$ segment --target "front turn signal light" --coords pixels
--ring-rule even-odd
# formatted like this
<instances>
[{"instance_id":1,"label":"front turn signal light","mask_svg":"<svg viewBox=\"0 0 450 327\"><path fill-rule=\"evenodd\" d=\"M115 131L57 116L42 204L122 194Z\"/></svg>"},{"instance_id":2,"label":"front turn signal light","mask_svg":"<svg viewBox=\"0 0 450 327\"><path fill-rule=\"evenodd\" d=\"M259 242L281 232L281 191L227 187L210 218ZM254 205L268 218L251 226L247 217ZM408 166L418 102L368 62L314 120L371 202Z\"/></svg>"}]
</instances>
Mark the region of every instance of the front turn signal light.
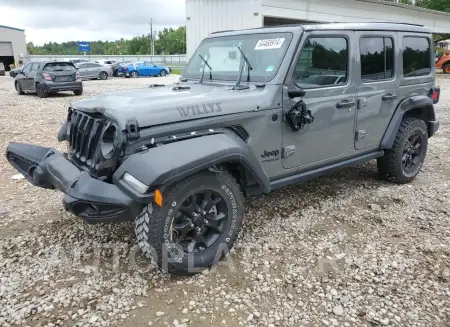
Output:
<instances>
[{"instance_id":1,"label":"front turn signal light","mask_svg":"<svg viewBox=\"0 0 450 327\"><path fill-rule=\"evenodd\" d=\"M158 206L162 207L163 205L163 197L162 193L159 189L155 189L154 194L154 201Z\"/></svg>"}]
</instances>

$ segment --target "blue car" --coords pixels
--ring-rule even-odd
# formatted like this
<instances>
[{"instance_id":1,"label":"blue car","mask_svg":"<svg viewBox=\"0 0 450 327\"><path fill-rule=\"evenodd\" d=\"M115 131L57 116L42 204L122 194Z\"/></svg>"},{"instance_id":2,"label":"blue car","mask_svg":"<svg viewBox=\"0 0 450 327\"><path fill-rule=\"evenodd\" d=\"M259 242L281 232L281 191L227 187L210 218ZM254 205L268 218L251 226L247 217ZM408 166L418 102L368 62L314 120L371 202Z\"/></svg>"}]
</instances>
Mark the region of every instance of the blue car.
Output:
<instances>
[{"instance_id":1,"label":"blue car","mask_svg":"<svg viewBox=\"0 0 450 327\"><path fill-rule=\"evenodd\" d=\"M171 71L169 67L156 65L148 61L138 62L128 63L124 65L119 66L117 75L120 76L130 77L149 76L164 76L169 75Z\"/></svg>"}]
</instances>

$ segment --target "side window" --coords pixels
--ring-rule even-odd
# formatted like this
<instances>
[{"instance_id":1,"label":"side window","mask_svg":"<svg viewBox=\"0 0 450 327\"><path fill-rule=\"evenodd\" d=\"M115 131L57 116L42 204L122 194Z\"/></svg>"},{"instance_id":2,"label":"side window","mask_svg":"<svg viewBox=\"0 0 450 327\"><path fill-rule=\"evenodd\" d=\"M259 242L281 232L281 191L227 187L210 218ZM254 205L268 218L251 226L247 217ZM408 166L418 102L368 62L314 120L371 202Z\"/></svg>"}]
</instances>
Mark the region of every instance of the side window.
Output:
<instances>
[{"instance_id":1,"label":"side window","mask_svg":"<svg viewBox=\"0 0 450 327\"><path fill-rule=\"evenodd\" d=\"M321 87L342 85L347 82L348 72L348 42L346 38L342 37L311 37L305 43L296 64L294 75L294 79L298 85L304 88L317 88Z\"/></svg>"},{"instance_id":2,"label":"side window","mask_svg":"<svg viewBox=\"0 0 450 327\"><path fill-rule=\"evenodd\" d=\"M34 63L33 65L32 63L31 72L35 72L38 71L38 70L40 66L40 64L38 63Z\"/></svg>"},{"instance_id":3,"label":"side window","mask_svg":"<svg viewBox=\"0 0 450 327\"><path fill-rule=\"evenodd\" d=\"M30 72L31 70L31 68L32 64L30 64L32 63L28 64L23 68L23 72L26 73Z\"/></svg>"},{"instance_id":4,"label":"side window","mask_svg":"<svg viewBox=\"0 0 450 327\"><path fill-rule=\"evenodd\" d=\"M422 37L403 37L403 75L406 77L423 76L431 74L431 48L429 39Z\"/></svg>"},{"instance_id":5,"label":"side window","mask_svg":"<svg viewBox=\"0 0 450 327\"><path fill-rule=\"evenodd\" d=\"M363 82L383 80L392 78L394 75L394 70L393 72L394 64L393 39L389 37L363 37L360 41L361 69L361 78Z\"/></svg>"}]
</instances>

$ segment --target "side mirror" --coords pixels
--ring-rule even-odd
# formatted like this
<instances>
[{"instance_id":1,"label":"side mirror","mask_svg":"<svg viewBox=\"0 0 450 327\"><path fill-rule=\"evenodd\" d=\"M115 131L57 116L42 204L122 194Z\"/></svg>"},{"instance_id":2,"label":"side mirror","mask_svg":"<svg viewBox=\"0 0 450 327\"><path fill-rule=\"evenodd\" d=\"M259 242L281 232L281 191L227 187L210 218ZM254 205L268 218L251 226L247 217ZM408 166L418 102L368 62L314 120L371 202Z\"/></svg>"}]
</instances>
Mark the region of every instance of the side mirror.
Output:
<instances>
[{"instance_id":1,"label":"side mirror","mask_svg":"<svg viewBox=\"0 0 450 327\"><path fill-rule=\"evenodd\" d=\"M292 98L302 97L305 96L306 92L304 89L296 87L289 87L287 91L289 97Z\"/></svg>"}]
</instances>

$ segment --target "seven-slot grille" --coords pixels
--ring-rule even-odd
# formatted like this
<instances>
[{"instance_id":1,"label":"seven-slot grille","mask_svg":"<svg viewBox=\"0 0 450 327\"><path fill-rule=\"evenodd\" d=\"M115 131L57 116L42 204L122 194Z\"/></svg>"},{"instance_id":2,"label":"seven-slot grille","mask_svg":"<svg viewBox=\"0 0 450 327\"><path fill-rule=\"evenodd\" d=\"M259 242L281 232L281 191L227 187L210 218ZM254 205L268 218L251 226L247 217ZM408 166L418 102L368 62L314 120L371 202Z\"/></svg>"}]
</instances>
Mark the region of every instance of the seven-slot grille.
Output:
<instances>
[{"instance_id":1,"label":"seven-slot grille","mask_svg":"<svg viewBox=\"0 0 450 327\"><path fill-rule=\"evenodd\" d=\"M97 150L102 131L105 125L105 120L101 118L95 118L84 113L74 110L71 115L70 122L69 149L72 159L73 160L81 165L86 165L92 169L96 169L97 160L99 157L97 154Z\"/></svg>"}]
</instances>

